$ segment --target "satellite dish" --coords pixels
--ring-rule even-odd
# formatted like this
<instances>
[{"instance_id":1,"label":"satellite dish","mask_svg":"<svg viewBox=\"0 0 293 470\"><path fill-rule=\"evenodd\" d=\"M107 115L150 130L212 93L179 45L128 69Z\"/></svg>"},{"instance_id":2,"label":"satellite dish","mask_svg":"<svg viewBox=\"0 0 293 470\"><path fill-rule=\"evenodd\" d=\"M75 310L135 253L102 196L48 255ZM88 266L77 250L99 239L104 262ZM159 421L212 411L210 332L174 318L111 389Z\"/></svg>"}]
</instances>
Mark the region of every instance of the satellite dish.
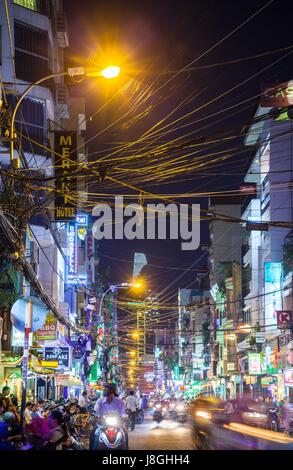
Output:
<instances>
[{"instance_id":1,"label":"satellite dish","mask_svg":"<svg viewBox=\"0 0 293 470\"><path fill-rule=\"evenodd\" d=\"M31 301L32 303L32 327L31 331L35 332L41 328L45 324L46 316L46 307L43 302L35 297L31 296L29 297L21 298L16 301L13 305L11 309L11 321L14 327L19 331L24 332L25 330L25 320L26 314L28 307L28 302Z\"/></svg>"}]
</instances>

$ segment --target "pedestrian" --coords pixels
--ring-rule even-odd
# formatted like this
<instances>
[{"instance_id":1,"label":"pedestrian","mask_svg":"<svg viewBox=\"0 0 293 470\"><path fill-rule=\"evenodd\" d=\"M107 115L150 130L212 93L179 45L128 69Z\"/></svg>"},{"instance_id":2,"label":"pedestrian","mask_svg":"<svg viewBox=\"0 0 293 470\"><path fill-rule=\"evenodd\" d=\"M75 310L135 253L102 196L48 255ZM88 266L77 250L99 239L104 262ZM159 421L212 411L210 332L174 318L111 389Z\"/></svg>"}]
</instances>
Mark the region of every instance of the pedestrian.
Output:
<instances>
[{"instance_id":1,"label":"pedestrian","mask_svg":"<svg viewBox=\"0 0 293 470\"><path fill-rule=\"evenodd\" d=\"M228 416L229 415L233 414L234 410L234 408L232 402L229 400L228 400L225 405L225 412Z\"/></svg>"},{"instance_id":2,"label":"pedestrian","mask_svg":"<svg viewBox=\"0 0 293 470\"><path fill-rule=\"evenodd\" d=\"M24 412L24 421L26 425L30 425L32 421L32 404L31 402L27 402L26 405Z\"/></svg>"},{"instance_id":3,"label":"pedestrian","mask_svg":"<svg viewBox=\"0 0 293 470\"><path fill-rule=\"evenodd\" d=\"M142 403L141 403L143 411L144 410L146 410L148 406L148 399L146 395L145 394L142 398Z\"/></svg>"},{"instance_id":4,"label":"pedestrian","mask_svg":"<svg viewBox=\"0 0 293 470\"><path fill-rule=\"evenodd\" d=\"M126 399L126 409L129 415L131 430L132 432L135 428L136 408L136 399L134 396L134 391L130 391L129 394L129 395Z\"/></svg>"},{"instance_id":5,"label":"pedestrian","mask_svg":"<svg viewBox=\"0 0 293 470\"><path fill-rule=\"evenodd\" d=\"M4 386L2 390L1 398L3 403L4 411L4 412L8 411L9 405L11 405L12 404L10 396L10 387L6 386Z\"/></svg>"},{"instance_id":6,"label":"pedestrian","mask_svg":"<svg viewBox=\"0 0 293 470\"><path fill-rule=\"evenodd\" d=\"M87 391L85 390L84 390L79 398L79 403L78 401L80 408L80 412L83 413L87 413L87 407L88 407L90 403L87 395Z\"/></svg>"}]
</instances>

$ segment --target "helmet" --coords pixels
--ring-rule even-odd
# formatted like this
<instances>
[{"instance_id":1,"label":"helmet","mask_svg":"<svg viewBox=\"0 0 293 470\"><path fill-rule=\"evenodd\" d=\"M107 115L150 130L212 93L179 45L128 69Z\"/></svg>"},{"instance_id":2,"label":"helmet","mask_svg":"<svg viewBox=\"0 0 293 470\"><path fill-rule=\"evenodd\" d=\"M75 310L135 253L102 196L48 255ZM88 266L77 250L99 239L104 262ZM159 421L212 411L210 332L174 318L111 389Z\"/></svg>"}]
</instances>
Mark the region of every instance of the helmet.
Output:
<instances>
[{"instance_id":1,"label":"helmet","mask_svg":"<svg viewBox=\"0 0 293 470\"><path fill-rule=\"evenodd\" d=\"M2 420L7 423L9 423L15 421L15 417L14 413L10 412L5 412L2 417Z\"/></svg>"},{"instance_id":2,"label":"helmet","mask_svg":"<svg viewBox=\"0 0 293 470\"><path fill-rule=\"evenodd\" d=\"M111 392L115 393L116 391L116 384L114 383L104 383L103 386L104 388L108 388L112 391Z\"/></svg>"}]
</instances>

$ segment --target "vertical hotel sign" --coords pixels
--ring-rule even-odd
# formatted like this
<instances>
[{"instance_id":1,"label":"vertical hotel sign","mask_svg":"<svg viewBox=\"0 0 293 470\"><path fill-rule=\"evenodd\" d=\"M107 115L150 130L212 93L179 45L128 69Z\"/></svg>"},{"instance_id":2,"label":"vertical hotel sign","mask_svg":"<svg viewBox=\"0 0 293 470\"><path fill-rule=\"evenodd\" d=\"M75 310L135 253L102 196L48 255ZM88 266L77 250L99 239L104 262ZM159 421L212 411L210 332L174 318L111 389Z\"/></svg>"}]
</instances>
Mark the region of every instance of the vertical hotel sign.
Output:
<instances>
[{"instance_id":1,"label":"vertical hotel sign","mask_svg":"<svg viewBox=\"0 0 293 470\"><path fill-rule=\"evenodd\" d=\"M71 176L73 172L77 169L77 136L76 132L63 130L65 131L55 131L55 188L56 192L55 197L55 220L66 220L68 221L75 220L76 214L76 203L74 202L75 196L77 186L76 183L76 179Z\"/></svg>"}]
</instances>

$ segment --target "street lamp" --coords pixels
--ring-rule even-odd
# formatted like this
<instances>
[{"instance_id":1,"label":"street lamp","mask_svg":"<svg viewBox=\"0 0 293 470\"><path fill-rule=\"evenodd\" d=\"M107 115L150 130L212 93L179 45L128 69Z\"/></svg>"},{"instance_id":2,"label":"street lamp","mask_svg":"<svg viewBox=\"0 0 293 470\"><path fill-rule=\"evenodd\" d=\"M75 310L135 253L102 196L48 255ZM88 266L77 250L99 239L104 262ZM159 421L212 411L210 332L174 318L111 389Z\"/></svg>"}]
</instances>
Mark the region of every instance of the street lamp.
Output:
<instances>
[{"instance_id":1,"label":"street lamp","mask_svg":"<svg viewBox=\"0 0 293 470\"><path fill-rule=\"evenodd\" d=\"M99 306L99 321L101 321L102 317L102 310L103 302L105 297L110 291L113 293L118 289L130 287L139 288L143 285L142 284L141 282L135 282L133 283L122 283L115 285L110 285L106 291L102 294ZM107 377L107 373L105 370L105 374Z\"/></svg>"},{"instance_id":2,"label":"street lamp","mask_svg":"<svg viewBox=\"0 0 293 470\"><path fill-rule=\"evenodd\" d=\"M112 65L106 68L101 71L88 71L83 67L73 67L69 68L64 72L59 72L52 74L46 76L35 82L28 87L20 96L13 111L11 120L10 133L10 162L13 167L18 168L20 167L20 163L19 158L14 158L14 127L16 115L20 105L24 99L33 88L50 79L58 77L62 77L67 76L72 77L76 76L83 77L102 77L106 79L110 79L115 78L119 75L120 71L120 67Z\"/></svg>"},{"instance_id":3,"label":"street lamp","mask_svg":"<svg viewBox=\"0 0 293 470\"><path fill-rule=\"evenodd\" d=\"M142 283L120 283L122 284L113 285L109 286L109 287L102 295L99 307L99 316L101 319L102 313L102 307L103 301L108 292L111 291L113 294L116 290L117 289L130 287L139 288L142 286Z\"/></svg>"}]
</instances>

